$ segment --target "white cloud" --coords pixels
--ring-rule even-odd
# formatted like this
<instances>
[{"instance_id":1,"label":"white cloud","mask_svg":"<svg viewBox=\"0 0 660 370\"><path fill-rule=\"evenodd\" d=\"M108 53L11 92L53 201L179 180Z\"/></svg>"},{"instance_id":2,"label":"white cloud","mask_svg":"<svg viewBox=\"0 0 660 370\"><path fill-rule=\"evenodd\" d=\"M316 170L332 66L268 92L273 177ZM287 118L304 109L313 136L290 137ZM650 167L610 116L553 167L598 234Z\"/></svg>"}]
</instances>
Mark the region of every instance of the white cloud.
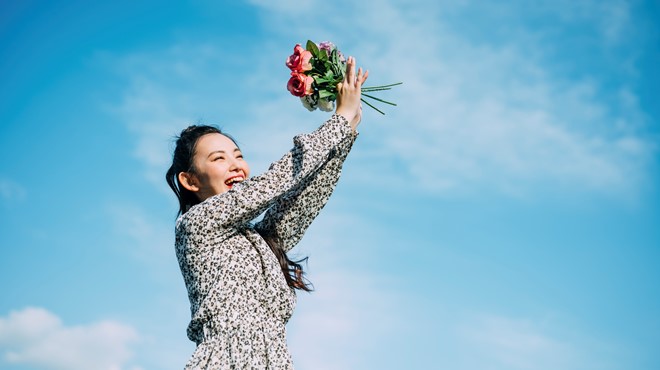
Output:
<instances>
[{"instance_id":1,"label":"white cloud","mask_svg":"<svg viewBox=\"0 0 660 370\"><path fill-rule=\"evenodd\" d=\"M288 14L294 14L298 15L303 14L308 14L308 12L314 9L317 4L313 1L282 0L283 1L274 2L266 0L248 0L247 2L260 7L273 11L284 12Z\"/></svg>"},{"instance_id":2,"label":"white cloud","mask_svg":"<svg viewBox=\"0 0 660 370\"><path fill-rule=\"evenodd\" d=\"M129 204L113 204L108 206L108 211L114 222L117 231L135 241L135 245L130 248L133 251L141 258L152 258L156 252L163 250L163 245L173 244L173 227L168 227L149 217L144 210L135 205Z\"/></svg>"},{"instance_id":3,"label":"white cloud","mask_svg":"<svg viewBox=\"0 0 660 370\"><path fill-rule=\"evenodd\" d=\"M168 150L174 137L185 123L190 123L190 116L179 110L190 105L183 103L178 105L173 102L183 102L191 100L190 92L183 91L165 90L160 86L155 85L146 77L142 79L137 78L133 81L122 104L117 110L119 115L124 118L124 123L129 131L135 135L136 141L135 156L144 163L146 168L145 177L160 189L165 192L169 191L164 180L164 175L169 165ZM177 66L175 62L172 68L176 70Z\"/></svg>"},{"instance_id":4,"label":"white cloud","mask_svg":"<svg viewBox=\"0 0 660 370\"><path fill-rule=\"evenodd\" d=\"M456 339L461 347L470 348L469 354L462 351L459 361L463 368L522 370L550 370L554 369L575 370L588 368L607 369L618 369L622 363L630 363L621 347L600 342L595 338L588 338L574 330L566 329L566 325L555 318L548 317L535 319L486 314L468 315L456 325Z\"/></svg>"},{"instance_id":5,"label":"white cloud","mask_svg":"<svg viewBox=\"0 0 660 370\"><path fill-rule=\"evenodd\" d=\"M4 178L0 178L0 198L4 198L6 200L23 200L26 196L27 192L23 186L16 182L10 179Z\"/></svg>"},{"instance_id":6,"label":"white cloud","mask_svg":"<svg viewBox=\"0 0 660 370\"><path fill-rule=\"evenodd\" d=\"M146 210L134 204L122 203L107 205L106 210L116 235L116 240L126 240L119 243L124 248L123 252L142 263L149 269L144 270L151 273L160 281L164 279L171 283L181 284L180 279L177 275L178 267L174 253L174 225L175 207L168 215L172 217L162 217L151 214Z\"/></svg>"},{"instance_id":7,"label":"white cloud","mask_svg":"<svg viewBox=\"0 0 660 370\"><path fill-rule=\"evenodd\" d=\"M369 358L376 356L381 348L378 343L386 337L395 335L396 327L401 325L396 314L396 299L384 290L385 279L379 279L367 272L362 273L322 262L315 262L315 266L324 266L313 270L313 281L316 291L309 295L299 293L299 304L288 328L288 343L296 366L302 369L315 369L324 370L368 368Z\"/></svg>"},{"instance_id":8,"label":"white cloud","mask_svg":"<svg viewBox=\"0 0 660 370\"><path fill-rule=\"evenodd\" d=\"M607 46L624 41L624 37L631 26L631 2L622 0L597 1L593 0L576 2L572 1L563 0L561 1L549 1L541 3L541 10L557 17L563 21L572 24L580 24L592 28L597 36L602 37L602 42Z\"/></svg>"},{"instance_id":9,"label":"white cloud","mask_svg":"<svg viewBox=\"0 0 660 370\"><path fill-rule=\"evenodd\" d=\"M44 369L61 370L85 370L94 369L105 370L140 369L134 366L127 366L133 355L130 346L139 339L137 332L131 327L125 324L113 321L102 321L86 325L72 326L65 326L59 317L42 308L29 307L19 311L12 311L5 317L0 317L0 348L5 363L38 366Z\"/></svg>"},{"instance_id":10,"label":"white cloud","mask_svg":"<svg viewBox=\"0 0 660 370\"><path fill-rule=\"evenodd\" d=\"M237 53L229 53L225 40L180 41L170 49L144 52L113 60L128 84L117 114L136 139L136 157L145 164L147 177L171 196L162 177L170 161L170 138L185 126L200 119L220 124L239 140L256 174L287 149L294 134L313 129L325 116L308 113L284 88L287 76L282 63L294 43L313 38L333 40L372 71L370 84L404 81L404 85L384 95L400 105L388 109L386 118L369 111L361 128L363 133L350 160L360 185L386 182L402 189L438 194L474 194L486 190L516 195L538 195L548 191L591 192L634 198L657 149L644 133L646 118L631 83L607 90L606 83L588 72L565 74L547 58L562 41L549 39L547 28L538 30L518 23L504 39L477 38L463 26L477 24L467 17L448 20L460 12L488 17L491 13L473 1L451 2L305 2L306 6L323 11L337 10L341 16L315 18L313 22L299 22L291 18L301 13L289 3L251 1L263 9L263 19L270 32L268 39L254 41ZM290 327L291 349L301 368L355 368L361 343L370 342L385 330L382 326L398 308L382 277L347 268L341 260L357 258L346 251L321 255L315 251L341 244L330 235L314 236L302 242L315 245L311 268L317 291L310 297L303 295ZM483 356L481 366L461 368L522 369L537 361L560 368L594 358L577 350L575 342L527 319L488 316L475 318L474 326L464 326L459 334ZM621 2L607 2L613 11L601 12L599 2L581 3L579 13L547 1L535 15L551 14L552 26L586 23L588 27L612 27L602 41L603 47L620 41L630 26L629 10ZM172 234L169 228L158 227L143 213L130 208L114 210L120 225L149 252L155 245L152 239ZM518 17L517 5L499 4L492 10L511 13L506 20ZM325 221L314 225L336 231L334 215L324 211ZM558 57L570 65L571 55L563 54Z\"/></svg>"},{"instance_id":11,"label":"white cloud","mask_svg":"<svg viewBox=\"0 0 660 370\"><path fill-rule=\"evenodd\" d=\"M309 256L308 273L315 290L312 294L298 293L298 306L288 326L288 340L290 350L297 368L326 370L343 369L362 369L372 367L372 359L378 356L383 349L382 341L399 334L406 319L400 313L404 293L395 291L390 277L377 274L365 267L358 270L352 262L369 259L374 252L369 242L369 224L348 214L324 212L315 222L297 248L293 250L294 256ZM361 230L361 233L351 233L350 230Z\"/></svg>"},{"instance_id":12,"label":"white cloud","mask_svg":"<svg viewBox=\"0 0 660 370\"><path fill-rule=\"evenodd\" d=\"M644 133L646 118L634 93L627 85L612 93L593 75L563 75L545 58L559 40L548 39L545 29L524 28L504 41L471 38L451 16L484 6L469 1L456 5L422 2L404 3L380 1L377 5L332 3L347 13L342 17L324 17L303 27L278 27L291 23L296 14L287 5L253 2L263 8L265 21L282 40L291 40L283 46L271 38L245 49L243 59L256 52L263 57L252 59L249 72L240 72L245 61L222 51L228 47L200 43L182 43L165 51L129 56L118 64L131 83L118 113L137 139L136 155L147 165L147 177L167 192L162 179L170 160L170 140L181 128L201 118L222 114L232 122L220 122L227 125L261 170L288 147L292 135L316 126L295 123L322 120L321 116L306 113L284 90L286 75L281 62L301 33L347 40L344 47L372 69L372 83L405 82L386 95L400 106L387 109L388 117L367 113L363 130L371 137L359 156L365 181L384 180L383 175L399 170L402 189L414 186L431 193L448 194L496 191L519 196L558 189L565 192L593 192L633 198L646 179L646 170L658 150ZM619 38L630 22L629 9L620 2L583 4L577 9L546 4L538 9L525 10L567 23L585 22L595 28L606 25L617 29L600 33L611 39ZM513 20L518 14L515 6L498 5L493 11L494 17ZM313 8L324 9L327 4L308 2ZM353 33L362 35L358 41L352 37ZM221 70L235 70L231 76ZM223 93L218 87L234 90Z\"/></svg>"},{"instance_id":13,"label":"white cloud","mask_svg":"<svg viewBox=\"0 0 660 370\"><path fill-rule=\"evenodd\" d=\"M157 214L139 205L124 202L105 205L105 210L114 233L111 238L125 255L138 264L137 274L132 277L138 281L134 290L143 308L149 312L148 317L141 318L140 325L141 334L138 354L140 363L146 368L165 369L175 366L183 367L194 350L194 344L187 339L185 330L190 316L190 310L185 285L181 276L174 250L174 222L175 210L174 206L165 214ZM148 291L143 291L145 283L148 287Z\"/></svg>"},{"instance_id":14,"label":"white cloud","mask_svg":"<svg viewBox=\"0 0 660 370\"><path fill-rule=\"evenodd\" d=\"M329 29L334 29L339 40L347 40L346 47L371 69L373 83L404 81L404 85L388 93L387 97L399 103L399 107L388 109L389 119L368 114L364 130L375 137L365 156L364 177L373 181L395 170L402 174L406 190L415 185L434 193L478 192L492 190L518 195L533 194L538 191L593 192L633 198L645 181L646 171L658 149L645 134L646 118L639 106L628 103L637 99L624 80L619 90L611 90L588 70L567 74L556 68L550 54L561 50L562 39L551 39L546 29L517 23L504 40L485 37L477 39L458 21L449 19L458 11L494 10L493 18L503 20L520 18L518 6L499 4L495 7L468 1L459 5L381 1L377 5L333 3L333 7L346 10L343 17L330 17L319 19L310 34L320 34ZM584 22L593 28L608 27L609 31L596 32L595 38L617 39L630 24L627 6L620 2L595 2L581 5L579 12L567 12L580 20L567 19L563 8L548 3L539 10L523 8L529 15L542 16L561 22ZM269 14L274 26L292 20L288 12ZM291 36L298 31L280 28L282 34ZM572 55L566 54L562 63L568 63ZM627 66L626 55L617 62ZM392 170L392 163L404 164Z\"/></svg>"},{"instance_id":15,"label":"white cloud","mask_svg":"<svg viewBox=\"0 0 660 370\"><path fill-rule=\"evenodd\" d=\"M529 369L542 367L550 369L564 369L574 355L566 345L538 330L530 320L519 320L494 316L478 317L469 329L467 329L462 333L472 346L477 348L475 352L479 352L482 356L487 357L486 361L492 361L512 369Z\"/></svg>"}]
</instances>

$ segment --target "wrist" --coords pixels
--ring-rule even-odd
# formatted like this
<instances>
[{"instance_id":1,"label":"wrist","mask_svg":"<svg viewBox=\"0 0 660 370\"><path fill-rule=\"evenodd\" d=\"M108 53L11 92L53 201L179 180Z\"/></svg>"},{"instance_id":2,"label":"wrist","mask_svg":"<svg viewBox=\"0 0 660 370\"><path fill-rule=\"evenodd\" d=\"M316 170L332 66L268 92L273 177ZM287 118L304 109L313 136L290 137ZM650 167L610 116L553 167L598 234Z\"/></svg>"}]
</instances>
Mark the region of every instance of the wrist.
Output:
<instances>
[{"instance_id":1,"label":"wrist","mask_svg":"<svg viewBox=\"0 0 660 370\"><path fill-rule=\"evenodd\" d=\"M337 112L336 111L333 115L333 117L335 117L340 121L347 126L351 127L352 131L355 132L356 132L357 126L354 122L348 120L345 115L343 115Z\"/></svg>"},{"instance_id":2,"label":"wrist","mask_svg":"<svg viewBox=\"0 0 660 370\"><path fill-rule=\"evenodd\" d=\"M353 120L353 115L350 114L349 110L345 109L342 109L341 107L336 110L335 114L342 116L342 117L346 118L347 121L350 122Z\"/></svg>"}]
</instances>

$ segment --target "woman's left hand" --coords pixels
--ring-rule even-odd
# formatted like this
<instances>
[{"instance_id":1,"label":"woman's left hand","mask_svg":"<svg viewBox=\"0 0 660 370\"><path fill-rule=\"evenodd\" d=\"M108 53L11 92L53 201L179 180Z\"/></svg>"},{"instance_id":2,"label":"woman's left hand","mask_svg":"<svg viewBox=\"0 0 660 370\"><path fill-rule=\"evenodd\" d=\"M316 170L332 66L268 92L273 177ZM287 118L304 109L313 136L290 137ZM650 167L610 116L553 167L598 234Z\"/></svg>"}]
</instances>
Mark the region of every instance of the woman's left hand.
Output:
<instances>
[{"instance_id":1,"label":"woman's left hand","mask_svg":"<svg viewBox=\"0 0 660 370\"><path fill-rule=\"evenodd\" d=\"M337 106L336 113L346 118L355 131L361 120L361 87L368 77L368 71L363 72L362 68L359 68L356 75L356 62L354 57L349 57L347 61L346 73L343 81L337 85L338 94L337 99Z\"/></svg>"}]
</instances>

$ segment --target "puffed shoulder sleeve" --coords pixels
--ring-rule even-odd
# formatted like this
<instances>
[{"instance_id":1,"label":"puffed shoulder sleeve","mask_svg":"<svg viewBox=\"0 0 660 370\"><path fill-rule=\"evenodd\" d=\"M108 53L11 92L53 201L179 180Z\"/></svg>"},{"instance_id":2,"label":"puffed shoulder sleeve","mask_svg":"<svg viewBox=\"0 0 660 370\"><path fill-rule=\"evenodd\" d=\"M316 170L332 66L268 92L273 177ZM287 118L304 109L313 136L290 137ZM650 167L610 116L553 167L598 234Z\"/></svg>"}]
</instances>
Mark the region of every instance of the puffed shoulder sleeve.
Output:
<instances>
[{"instance_id":1,"label":"puffed shoulder sleeve","mask_svg":"<svg viewBox=\"0 0 660 370\"><path fill-rule=\"evenodd\" d=\"M276 202L265 214L263 220L256 224L255 228L263 235L267 235L277 238L285 252L294 247L300 240L309 226L325 205L333 192L340 177L343 164L358 134L354 132L340 143L327 161L314 173L303 180L293 189L279 198Z\"/></svg>"},{"instance_id":2,"label":"puffed shoulder sleeve","mask_svg":"<svg viewBox=\"0 0 660 370\"><path fill-rule=\"evenodd\" d=\"M348 122L343 116L334 114L331 118L313 132L296 136L293 140L293 148L277 161L272 163L266 172L237 184L230 190L224 193L213 196L201 203L192 207L182 218L180 226L187 227L226 226L246 223L255 218L324 165L335 152L339 145L355 133Z\"/></svg>"}]
</instances>

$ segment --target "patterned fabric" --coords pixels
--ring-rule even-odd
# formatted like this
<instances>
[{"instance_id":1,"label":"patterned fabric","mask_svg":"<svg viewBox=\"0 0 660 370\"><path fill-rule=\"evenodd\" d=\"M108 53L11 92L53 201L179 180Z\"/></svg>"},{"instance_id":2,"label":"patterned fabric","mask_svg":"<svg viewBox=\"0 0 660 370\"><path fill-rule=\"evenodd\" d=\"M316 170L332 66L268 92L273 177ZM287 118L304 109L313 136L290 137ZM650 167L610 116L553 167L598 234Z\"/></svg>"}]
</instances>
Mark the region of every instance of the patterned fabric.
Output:
<instances>
[{"instance_id":1,"label":"patterned fabric","mask_svg":"<svg viewBox=\"0 0 660 370\"><path fill-rule=\"evenodd\" d=\"M185 369L292 369L293 365L286 344L285 325L292 314L296 301L295 292L287 284L277 259L257 230L274 235L280 239L286 251L290 250L302 237L307 228L328 200L339 178L342 165L357 135L343 116L335 115L312 133L299 135L294 138L294 147L263 174L236 184L228 192L214 196L195 206L177 219L175 250L187 289L191 307L191 321L187 330L188 337L198 345ZM250 222L265 212L263 219L254 226Z\"/></svg>"}]
</instances>

